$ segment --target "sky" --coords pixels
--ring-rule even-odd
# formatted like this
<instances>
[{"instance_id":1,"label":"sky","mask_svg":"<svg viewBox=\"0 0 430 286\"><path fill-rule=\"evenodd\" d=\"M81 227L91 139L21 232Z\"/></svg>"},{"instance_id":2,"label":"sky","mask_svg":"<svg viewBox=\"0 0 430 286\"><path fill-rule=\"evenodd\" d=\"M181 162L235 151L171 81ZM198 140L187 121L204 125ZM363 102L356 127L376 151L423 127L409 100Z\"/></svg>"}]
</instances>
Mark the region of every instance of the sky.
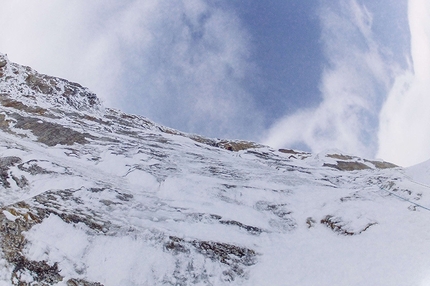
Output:
<instances>
[{"instance_id":1,"label":"sky","mask_svg":"<svg viewBox=\"0 0 430 286\"><path fill-rule=\"evenodd\" d=\"M430 79L430 3L426 0L246 0L126 0L122 1L104 0L33 0L0 0L2 15L0 19L0 52L7 53L11 61L30 66L41 72L78 82L94 91L103 101L105 106L144 116L156 122L185 132L196 133L210 137L252 140L277 148L292 148L315 152L332 149L369 158L380 158L404 166L408 166L430 159Z\"/></svg>"}]
</instances>

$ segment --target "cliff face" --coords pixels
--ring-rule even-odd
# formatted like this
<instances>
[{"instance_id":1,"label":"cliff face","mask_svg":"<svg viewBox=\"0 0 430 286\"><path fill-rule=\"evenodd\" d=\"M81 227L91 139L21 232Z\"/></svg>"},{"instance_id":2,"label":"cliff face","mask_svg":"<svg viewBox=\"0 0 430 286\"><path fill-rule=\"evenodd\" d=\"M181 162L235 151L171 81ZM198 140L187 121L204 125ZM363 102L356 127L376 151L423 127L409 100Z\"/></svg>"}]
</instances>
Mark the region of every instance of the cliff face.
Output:
<instances>
[{"instance_id":1,"label":"cliff face","mask_svg":"<svg viewBox=\"0 0 430 286\"><path fill-rule=\"evenodd\" d=\"M312 154L291 150L276 150L250 142L209 139L160 126L141 116L130 115L103 107L97 97L87 89L69 81L40 74L30 68L9 62L5 56L0 54L0 246L0 281L7 285L424 285L430 264L427 253L430 248L430 191L424 181L428 172L425 166L416 168L411 172L382 161L368 160L335 152ZM420 173L414 181L411 176Z\"/></svg>"}]
</instances>

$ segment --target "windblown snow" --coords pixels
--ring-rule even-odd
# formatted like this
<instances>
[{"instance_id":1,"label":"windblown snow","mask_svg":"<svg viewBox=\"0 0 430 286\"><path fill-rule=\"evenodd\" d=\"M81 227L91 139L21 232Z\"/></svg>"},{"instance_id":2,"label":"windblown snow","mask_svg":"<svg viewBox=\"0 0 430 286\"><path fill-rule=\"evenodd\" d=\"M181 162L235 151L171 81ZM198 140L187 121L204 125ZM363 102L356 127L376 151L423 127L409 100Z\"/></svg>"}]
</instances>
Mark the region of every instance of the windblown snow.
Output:
<instances>
[{"instance_id":1,"label":"windblown snow","mask_svg":"<svg viewBox=\"0 0 430 286\"><path fill-rule=\"evenodd\" d=\"M1 226L0 285L343 285L430 285L430 162L406 169L378 160L368 160L334 150L313 154L292 150L276 150L250 142L210 139L173 130L156 124L145 118L103 107L95 95L79 84L40 74L30 68L10 62L5 55L0 54L0 213Z\"/></svg>"}]
</instances>

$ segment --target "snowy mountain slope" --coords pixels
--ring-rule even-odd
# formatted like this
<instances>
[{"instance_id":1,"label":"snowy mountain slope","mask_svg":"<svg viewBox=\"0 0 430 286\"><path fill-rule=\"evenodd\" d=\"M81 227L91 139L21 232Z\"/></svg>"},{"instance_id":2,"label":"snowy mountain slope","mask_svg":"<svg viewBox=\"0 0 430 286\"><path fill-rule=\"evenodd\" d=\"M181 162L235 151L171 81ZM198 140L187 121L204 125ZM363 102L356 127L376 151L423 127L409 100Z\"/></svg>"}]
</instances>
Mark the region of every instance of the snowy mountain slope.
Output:
<instances>
[{"instance_id":1,"label":"snowy mountain slope","mask_svg":"<svg viewBox=\"0 0 430 286\"><path fill-rule=\"evenodd\" d=\"M0 213L1 229L0 284L10 285L430 285L430 189L422 177L414 178L413 174L426 173L423 168L405 170L385 162L367 160L333 151L317 154L286 150L277 150L247 142L208 139L200 136L184 134L156 124L144 118L102 107L94 94L77 84L39 74L30 68L9 62L5 56L0 55Z\"/></svg>"}]
</instances>

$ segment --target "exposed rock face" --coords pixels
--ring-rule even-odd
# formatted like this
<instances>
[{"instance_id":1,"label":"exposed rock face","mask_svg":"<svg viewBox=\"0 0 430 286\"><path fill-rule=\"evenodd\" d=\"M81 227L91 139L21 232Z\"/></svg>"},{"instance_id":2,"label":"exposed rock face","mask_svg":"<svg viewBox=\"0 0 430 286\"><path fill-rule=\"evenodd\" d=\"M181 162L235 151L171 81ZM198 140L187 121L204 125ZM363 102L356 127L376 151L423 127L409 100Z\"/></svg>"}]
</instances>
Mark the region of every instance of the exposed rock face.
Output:
<instances>
[{"instance_id":1,"label":"exposed rock face","mask_svg":"<svg viewBox=\"0 0 430 286\"><path fill-rule=\"evenodd\" d=\"M6 58L5 58L2 56L0 56L0 68L2 68L6 66L7 62Z\"/></svg>"},{"instance_id":2,"label":"exposed rock face","mask_svg":"<svg viewBox=\"0 0 430 286\"><path fill-rule=\"evenodd\" d=\"M30 212L29 206L23 203L19 203L4 210L0 217L1 226L0 230L2 234L1 239L1 244L5 259L12 265L14 265L10 281L12 285L22 285L26 278L26 276L31 276L32 280L37 283L42 283L42 285L51 285L63 280L59 272L58 266L55 262L53 265L48 265L46 261L32 261L28 259L22 254L23 248L25 246L26 242L23 232L28 231L34 224L42 222L41 221L40 217ZM5 213L16 218L13 220L8 219Z\"/></svg>"},{"instance_id":3,"label":"exposed rock face","mask_svg":"<svg viewBox=\"0 0 430 286\"><path fill-rule=\"evenodd\" d=\"M325 156L329 158L338 159L335 164L325 163L324 162L324 166L333 168L344 171L350 171L370 169L376 168L379 169L395 168L397 166L391 163L382 161L367 160L354 156L339 154L328 154Z\"/></svg>"},{"instance_id":4,"label":"exposed rock face","mask_svg":"<svg viewBox=\"0 0 430 286\"><path fill-rule=\"evenodd\" d=\"M8 172L10 167L16 165L16 164L21 162L21 159L18 157L8 156L10 157L6 157L0 158L0 181L5 188L10 188L10 184L8 180L9 178L9 174Z\"/></svg>"},{"instance_id":5,"label":"exposed rock face","mask_svg":"<svg viewBox=\"0 0 430 286\"><path fill-rule=\"evenodd\" d=\"M368 272L381 266L380 261L355 261L362 253L365 258L378 251L374 241L399 234L397 226L404 216L408 221L417 220L420 224L403 224L408 231L400 234L410 243L419 248L413 257L405 258L409 262L424 261L429 242L424 238L430 224L425 208L430 205L427 187L411 181L400 168L386 162L364 159L339 153L313 154L287 149L275 150L253 142L213 139L187 134L156 124L145 118L102 107L96 96L87 89L69 81L40 74L30 68L11 63L0 53L0 282L7 285L57 285L78 286L123 285L286 285L315 285L313 276L322 285L346 285L335 280L347 271ZM403 277L414 277L410 269L392 266ZM388 285L390 281L376 278L368 283L377 282ZM349 266L352 262L355 266L353 271ZM398 281L403 286L408 281Z\"/></svg>"}]
</instances>

